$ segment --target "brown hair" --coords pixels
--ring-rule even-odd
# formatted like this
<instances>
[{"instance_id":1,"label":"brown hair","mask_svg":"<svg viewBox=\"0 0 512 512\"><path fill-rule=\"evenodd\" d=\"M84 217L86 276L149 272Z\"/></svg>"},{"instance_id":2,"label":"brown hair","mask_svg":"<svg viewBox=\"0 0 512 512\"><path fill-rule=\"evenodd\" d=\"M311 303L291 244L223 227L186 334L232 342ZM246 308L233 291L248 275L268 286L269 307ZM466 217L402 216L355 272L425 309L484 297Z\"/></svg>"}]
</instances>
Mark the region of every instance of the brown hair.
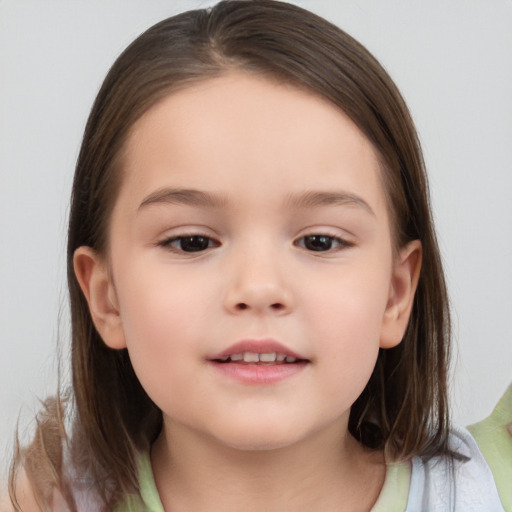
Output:
<instances>
[{"instance_id":1,"label":"brown hair","mask_svg":"<svg viewBox=\"0 0 512 512\"><path fill-rule=\"evenodd\" d=\"M135 40L114 63L97 96L86 127L73 185L68 238L68 276L71 307L73 388L76 416L70 450L78 465L91 476L109 509L127 494L138 494L136 451L148 449L161 428L161 413L138 383L126 350L109 350L96 331L73 270L73 254L79 246L89 246L100 252L107 252L109 219L120 185L124 141L135 121L161 98L191 83L217 76L238 68L303 88L328 99L347 114L371 142L379 154L397 247L417 238L423 246L423 265L410 321L402 343L392 349L380 350L375 369L364 391L351 408L349 431L366 447L386 450L388 457L401 458L447 453L448 408L447 403L447 375L450 328L447 293L430 211L427 181L418 137L404 100L385 70L363 46L331 23L301 8L280 1L264 0L227 0L208 10L189 11L158 23Z\"/></svg>"}]
</instances>

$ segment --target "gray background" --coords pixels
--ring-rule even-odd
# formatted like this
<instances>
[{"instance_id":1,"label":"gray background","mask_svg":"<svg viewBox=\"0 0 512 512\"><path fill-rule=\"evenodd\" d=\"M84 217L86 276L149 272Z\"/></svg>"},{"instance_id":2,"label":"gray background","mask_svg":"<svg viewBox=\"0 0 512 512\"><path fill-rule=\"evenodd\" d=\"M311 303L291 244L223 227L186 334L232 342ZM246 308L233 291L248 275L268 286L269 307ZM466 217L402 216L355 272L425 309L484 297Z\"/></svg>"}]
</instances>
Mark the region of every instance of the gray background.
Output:
<instances>
[{"instance_id":1,"label":"gray background","mask_svg":"<svg viewBox=\"0 0 512 512\"><path fill-rule=\"evenodd\" d=\"M366 45L386 67L405 96L418 127L430 175L433 204L453 304L456 345L452 377L452 403L455 422L468 424L486 416L512 379L512 136L512 2L508 0L432 0L428 2L397 0L351 0L339 1L305 0L297 3L330 19ZM64 255L67 208L74 164L87 114L104 75L120 51L146 27L178 11L211 4L203 1L151 0L0 0L0 475L4 471L12 446L12 438L19 412L22 438L41 399L56 390L56 340L61 339L63 359L67 354L68 328L64 270Z\"/></svg>"}]
</instances>

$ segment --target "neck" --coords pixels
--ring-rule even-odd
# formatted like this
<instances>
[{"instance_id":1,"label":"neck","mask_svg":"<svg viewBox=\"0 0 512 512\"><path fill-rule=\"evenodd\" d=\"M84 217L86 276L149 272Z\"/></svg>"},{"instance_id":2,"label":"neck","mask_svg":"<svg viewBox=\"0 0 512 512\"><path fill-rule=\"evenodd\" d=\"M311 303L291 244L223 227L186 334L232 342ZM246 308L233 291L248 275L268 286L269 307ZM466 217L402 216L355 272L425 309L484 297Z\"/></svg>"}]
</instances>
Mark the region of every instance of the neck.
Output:
<instances>
[{"instance_id":1,"label":"neck","mask_svg":"<svg viewBox=\"0 0 512 512\"><path fill-rule=\"evenodd\" d=\"M385 472L382 454L367 451L344 429L337 424L289 446L267 450L241 450L227 446L210 437L200 434L180 425L167 424L152 449L152 464L158 490L166 512L243 510L248 512L255 511L292 511L331 510L369 511L377 498L383 483Z\"/></svg>"}]
</instances>

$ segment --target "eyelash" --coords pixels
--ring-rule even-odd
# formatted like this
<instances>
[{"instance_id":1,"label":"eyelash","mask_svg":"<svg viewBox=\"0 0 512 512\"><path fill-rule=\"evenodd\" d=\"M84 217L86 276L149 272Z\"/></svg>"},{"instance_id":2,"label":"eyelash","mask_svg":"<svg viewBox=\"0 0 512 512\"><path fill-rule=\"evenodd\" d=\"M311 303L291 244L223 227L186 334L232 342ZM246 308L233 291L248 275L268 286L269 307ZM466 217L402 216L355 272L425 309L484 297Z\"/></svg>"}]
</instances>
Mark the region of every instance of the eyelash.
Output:
<instances>
[{"instance_id":1,"label":"eyelash","mask_svg":"<svg viewBox=\"0 0 512 512\"><path fill-rule=\"evenodd\" d=\"M157 245L164 248L176 253L181 254L190 254L201 253L209 249L220 246L220 243L216 241L211 237L207 235L199 233L192 233L188 234L184 234L177 236L165 239L157 243ZM187 241L192 242L192 239L204 239L207 243L207 247L202 249L186 251L183 247L179 248L172 245L177 242L181 244Z\"/></svg>"},{"instance_id":2,"label":"eyelash","mask_svg":"<svg viewBox=\"0 0 512 512\"><path fill-rule=\"evenodd\" d=\"M355 244L339 237L327 234L317 233L312 233L314 234L304 235L294 242L294 245L305 249L311 252L321 253L330 252L335 252L352 247ZM310 248L308 248L306 240L309 240L311 246L311 244L328 242L329 247L325 250ZM332 247L333 242L337 247ZM299 243L303 241L305 243Z\"/></svg>"},{"instance_id":3,"label":"eyelash","mask_svg":"<svg viewBox=\"0 0 512 512\"><path fill-rule=\"evenodd\" d=\"M221 244L208 235L197 233L191 233L165 239L157 243L157 245L176 253L181 254L189 254L202 253L213 248L219 247ZM320 233L312 233L314 234L305 235L295 240L293 244L310 252L317 253L335 252L352 247L353 243L339 237ZM183 246L184 243L202 242L207 244L205 248L201 246L192 250L186 250ZM182 247L175 247L175 243L179 243ZM322 248L322 244L327 244L327 247ZM190 244L189 249L193 247ZM316 248L313 247L317 243ZM333 244L337 246L333 248Z\"/></svg>"}]
</instances>

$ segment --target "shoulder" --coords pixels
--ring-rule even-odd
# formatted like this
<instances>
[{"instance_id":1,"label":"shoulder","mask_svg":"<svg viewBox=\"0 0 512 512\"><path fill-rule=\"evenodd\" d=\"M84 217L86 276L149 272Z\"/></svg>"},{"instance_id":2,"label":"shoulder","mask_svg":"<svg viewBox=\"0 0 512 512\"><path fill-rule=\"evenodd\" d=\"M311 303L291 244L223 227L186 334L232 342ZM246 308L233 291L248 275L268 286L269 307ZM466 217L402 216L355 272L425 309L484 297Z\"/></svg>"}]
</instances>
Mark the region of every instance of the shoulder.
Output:
<instances>
[{"instance_id":1,"label":"shoulder","mask_svg":"<svg viewBox=\"0 0 512 512\"><path fill-rule=\"evenodd\" d=\"M1 489L0 500L0 512L14 512L20 510L24 512L68 512L72 510L79 512L99 512L103 510L102 503L91 480L77 474L64 451L62 457L58 475L43 464L48 461L22 456L15 464L12 488ZM9 494L9 490L14 497L16 505L13 504Z\"/></svg>"},{"instance_id":2,"label":"shoulder","mask_svg":"<svg viewBox=\"0 0 512 512\"><path fill-rule=\"evenodd\" d=\"M512 487L509 482L512 482L512 383L489 417L482 421L467 428L475 439L483 455L491 470L498 489L499 494L505 510L512 511Z\"/></svg>"},{"instance_id":3,"label":"shoulder","mask_svg":"<svg viewBox=\"0 0 512 512\"><path fill-rule=\"evenodd\" d=\"M14 490L18 508L24 512L41 512L44 510L48 510L47 506L41 504L37 499L35 490L32 483L23 468L16 475L14 486ZM49 500L52 512L68 512L70 508L60 493L54 488L49 497L45 496ZM0 497L0 512L14 512L17 510L12 502L7 489L4 491L2 488L2 494Z\"/></svg>"},{"instance_id":4,"label":"shoulder","mask_svg":"<svg viewBox=\"0 0 512 512\"><path fill-rule=\"evenodd\" d=\"M48 509L48 503L52 512L69 512L70 508L68 503L57 489L53 488L49 496L44 496L46 505L41 505L36 496L37 494L29 478L24 470L20 470L15 481L15 493L18 507L24 512L41 512ZM93 493L85 493L82 488L78 491L73 488L72 490L75 504L75 509L79 511L95 512L101 510L97 499ZM16 509L11 500L7 490L0 498L0 512L15 512Z\"/></svg>"},{"instance_id":5,"label":"shoulder","mask_svg":"<svg viewBox=\"0 0 512 512\"><path fill-rule=\"evenodd\" d=\"M42 509L37 502L33 488L24 470L23 470L18 473L15 482L16 497L19 506L23 511L32 512L41 512ZM0 497L0 512L15 512L15 508L11 500L7 489L2 489L2 494Z\"/></svg>"},{"instance_id":6,"label":"shoulder","mask_svg":"<svg viewBox=\"0 0 512 512\"><path fill-rule=\"evenodd\" d=\"M449 449L461 455L460 459L444 456L424 460L418 457L413 458L410 490L407 511L426 510L433 512L449 511L458 512L468 511L477 512L500 512L504 511L496 486L493 475L476 442L468 430L460 427L453 427L449 440Z\"/></svg>"}]
</instances>

